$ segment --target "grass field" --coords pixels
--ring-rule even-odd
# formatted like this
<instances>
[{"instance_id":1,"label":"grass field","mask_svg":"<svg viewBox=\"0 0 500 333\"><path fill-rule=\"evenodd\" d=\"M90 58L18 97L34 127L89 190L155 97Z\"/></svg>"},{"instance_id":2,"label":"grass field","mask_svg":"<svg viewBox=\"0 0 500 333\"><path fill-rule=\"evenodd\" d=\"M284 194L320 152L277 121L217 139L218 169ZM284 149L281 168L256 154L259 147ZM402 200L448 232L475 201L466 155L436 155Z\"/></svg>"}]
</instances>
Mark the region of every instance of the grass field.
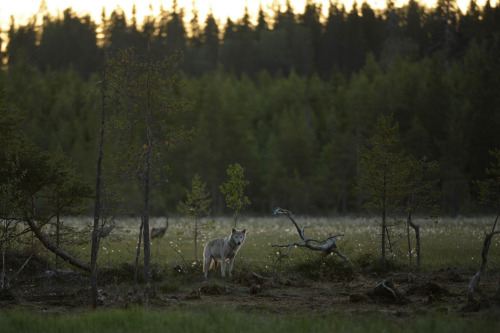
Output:
<instances>
[{"instance_id":1,"label":"grass field","mask_svg":"<svg viewBox=\"0 0 500 333\"><path fill-rule=\"evenodd\" d=\"M383 332L392 333L417 332L468 333L472 332L495 333L500 327L499 322L493 319L466 319L457 317L443 316L420 317L409 321L404 318L393 319L379 314L324 316L315 316L300 314L293 316L265 315L246 314L239 311L234 312L215 310L200 311L182 310L165 311L150 310L140 307L128 310L111 310L72 315L67 317L51 315L35 315L17 311L13 311L6 315L0 314L0 321L2 325L0 331L5 332L110 332L204 332L232 333L237 332L292 332L361 332Z\"/></svg>"},{"instance_id":2,"label":"grass field","mask_svg":"<svg viewBox=\"0 0 500 333\"><path fill-rule=\"evenodd\" d=\"M452 267L459 267L463 269L477 270L481 262L481 254L485 233L491 231L494 217L442 219L415 221L421 225L422 251L422 267L428 270ZM305 228L306 235L311 238L324 239L330 235L344 234L336 240L340 251L354 260L366 254L372 254L376 257L380 255L380 228L376 219L342 217L329 219L296 216L297 221ZM238 261L245 261L255 265L272 266L280 249L270 246L274 244L286 244L300 240L295 228L287 217L275 217L273 218L242 218L238 223L237 229L247 228L247 236L244 247L240 251ZM169 220L169 229L164 238L151 241L152 263L177 265L194 262L194 238L192 228L195 223L187 219ZM123 262L131 262L135 259L139 220L125 219L119 222L116 232L109 238L103 240L100 254L101 262L107 265L111 265ZM202 256L203 246L209 239L228 236L234 222L229 218L218 218L210 229L201 229L198 244L198 261ZM394 246L394 255L389 257L404 266L408 261L408 246L404 226L400 224L391 228L391 235ZM500 237L495 237L492 242L488 259L491 267L496 267L500 261ZM288 260L303 260L315 255L310 251L298 248L292 250ZM160 218L151 220L152 227L164 227L165 219ZM89 247L82 247L79 251L84 256ZM415 239L412 230L411 242L414 249ZM78 223L91 223L83 221Z\"/></svg>"},{"instance_id":3,"label":"grass field","mask_svg":"<svg viewBox=\"0 0 500 333\"><path fill-rule=\"evenodd\" d=\"M390 230L395 253L389 256L390 269L383 271L366 267L368 261L377 262L380 256L380 229L375 219L355 218L318 218L295 216L309 238L323 239L333 234L343 234L338 240L338 249L353 261L355 267L351 269L337 256L328 261L318 261L318 254L302 248L293 248L289 256L274 266L280 249L270 245L299 241L297 230L286 216L265 218L240 218L237 229L247 228L247 238L236 260L234 278L221 280L218 272L206 281L202 277L201 266L202 248L208 239L229 235L234 220L227 218L217 218L211 227L201 229L198 247L198 263L194 260L193 221L181 219L171 219L165 237L151 241L155 296L147 301L140 297L133 302L131 282L123 269L135 260L139 221L135 219L122 219L109 237L102 239L99 260L103 273L100 286L105 299L97 312L90 311L88 278L80 273L47 279L38 276L22 278L13 289L13 301L0 296L0 332L158 332L293 332L316 331L353 332L500 332L500 313L498 305L474 312L463 312L466 301L465 289L470 278L479 268L484 235L492 229L493 217L426 220L420 220L422 243L422 269L408 265L407 242L403 225L396 225ZM488 270L482 280L481 292L486 293L497 288L500 271L500 237L493 238L488 259ZM407 301L400 303L382 303L366 297L381 279L392 279ZM84 260L89 257L90 243L83 242L70 249L73 254ZM257 272L271 283L261 282L262 290L251 292L256 283L250 272ZM87 219L73 219L64 223L82 227L92 223ZM152 227L165 226L165 218L151 219ZM53 265L53 255L43 251L39 255L46 258L49 266ZM431 292L425 288L440 287Z\"/></svg>"}]
</instances>

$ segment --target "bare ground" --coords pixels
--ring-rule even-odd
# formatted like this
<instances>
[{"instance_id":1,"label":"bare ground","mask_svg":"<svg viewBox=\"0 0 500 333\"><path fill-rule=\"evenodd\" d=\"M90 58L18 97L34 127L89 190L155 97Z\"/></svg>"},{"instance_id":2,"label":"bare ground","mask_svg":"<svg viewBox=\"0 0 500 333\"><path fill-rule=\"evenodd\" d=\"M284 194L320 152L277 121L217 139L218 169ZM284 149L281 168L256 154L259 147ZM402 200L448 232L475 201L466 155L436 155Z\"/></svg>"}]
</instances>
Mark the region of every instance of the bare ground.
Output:
<instances>
[{"instance_id":1,"label":"bare ground","mask_svg":"<svg viewBox=\"0 0 500 333\"><path fill-rule=\"evenodd\" d=\"M294 273L293 268L283 272L256 272L247 267L241 267L232 278L222 279L213 275L204 281L199 267L180 272L178 267L170 268L168 272L155 268L148 294L143 284L139 284L138 290L134 291L133 268L125 264L120 267L100 271L99 308L125 308L137 305L144 305L158 309L183 309L202 310L211 307L227 307L246 312L269 314L308 314L323 315L344 313L348 314L381 312L401 318L434 314L454 314L465 317L481 316L498 318L500 313L500 301L493 296L498 284L498 272L492 272L482 280L476 294L476 302L467 304L466 288L471 276L471 272L464 272L457 268L451 268L429 273L396 271L380 272L368 269L352 270L347 274L338 267L338 275L331 271L315 279L306 274ZM91 294L88 274L70 269L62 270L44 270L41 265L32 265L13 281L10 289L0 293L0 309L21 309L34 312L53 313L78 313L90 309ZM383 280L385 287L379 285Z\"/></svg>"}]
</instances>

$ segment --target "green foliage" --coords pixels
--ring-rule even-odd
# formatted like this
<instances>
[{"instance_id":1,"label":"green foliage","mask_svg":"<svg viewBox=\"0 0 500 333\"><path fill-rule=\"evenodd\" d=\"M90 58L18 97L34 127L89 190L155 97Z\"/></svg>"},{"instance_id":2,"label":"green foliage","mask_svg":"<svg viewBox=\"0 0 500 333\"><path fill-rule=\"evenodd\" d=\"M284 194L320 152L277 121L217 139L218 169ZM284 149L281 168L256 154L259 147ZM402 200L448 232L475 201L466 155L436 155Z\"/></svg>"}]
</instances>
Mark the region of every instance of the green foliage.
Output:
<instances>
[{"instance_id":1,"label":"green foliage","mask_svg":"<svg viewBox=\"0 0 500 333\"><path fill-rule=\"evenodd\" d=\"M438 203L441 194L437 186L439 180L437 176L440 168L438 162L434 161L428 161L425 157L421 159L417 159L412 155L406 155L403 162L404 182L402 197L403 202L402 207L406 206L406 212L414 214L417 213L426 213L439 214ZM405 206L404 201L406 196L407 201Z\"/></svg>"},{"instance_id":2,"label":"green foliage","mask_svg":"<svg viewBox=\"0 0 500 333\"><path fill-rule=\"evenodd\" d=\"M378 117L376 127L377 133L368 140L370 148L364 147L360 153L360 178L358 182L360 192L365 199L364 207L369 210L374 212L383 217L382 223L385 224L387 216L396 209L398 202L398 197L401 193L404 184L402 171L404 158L397 145L399 142L399 125L393 121L393 115Z\"/></svg>"},{"instance_id":3,"label":"green foliage","mask_svg":"<svg viewBox=\"0 0 500 333\"><path fill-rule=\"evenodd\" d=\"M180 212L189 217L198 218L209 215L211 210L211 205L212 199L210 198L210 194L206 189L206 183L201 181L201 178L199 174L194 174L191 184L191 191L186 191L187 197L186 202L180 202L178 208Z\"/></svg>"},{"instance_id":4,"label":"green foliage","mask_svg":"<svg viewBox=\"0 0 500 333\"><path fill-rule=\"evenodd\" d=\"M398 123L393 123L393 114L379 117L377 121L377 133L369 139L370 149L364 147L360 154L360 177L358 184L360 192L366 200L363 207L380 216L382 229L381 234L382 246L382 266L386 266L386 235L388 240L391 253L393 252L393 240L391 243L388 225L389 217L397 221L399 215L405 212L408 217L408 228L411 221L411 216L417 211L421 211L436 201L437 196L435 187L436 181L431 178L431 174L436 174L439 169L437 162L427 162L426 159L418 160L411 155L407 154L398 147L399 139L399 128ZM407 229L409 245L409 230Z\"/></svg>"},{"instance_id":5,"label":"green foliage","mask_svg":"<svg viewBox=\"0 0 500 333\"><path fill-rule=\"evenodd\" d=\"M191 191L186 191L187 197L185 202L180 202L178 206L178 210L185 215L195 219L194 233L195 245L195 260L197 260L197 245L199 234L199 228L207 228L211 226L213 222L213 220L200 225L199 223L199 219L210 214L212 199L210 198L210 194L206 189L206 183L202 182L199 174L194 174L191 185Z\"/></svg>"},{"instance_id":6,"label":"green foliage","mask_svg":"<svg viewBox=\"0 0 500 333\"><path fill-rule=\"evenodd\" d=\"M81 240L77 233L71 233L75 230L71 228L65 228L72 235L68 237L59 237L68 233L59 233L60 218L67 216L74 216L82 213L86 210L88 202L86 200L93 196L93 192L89 185L83 181L76 171L74 164L60 149L54 152L41 151L38 147L31 143L20 132L13 136L6 130L6 136L2 138L6 148L0 157L0 192L2 196L0 203L0 219L3 223L1 232L2 246L2 253L4 253L11 243L30 229L50 248L49 242L60 244L69 240L72 245L76 245L75 239ZM2 125L8 124L18 131L15 108L10 117L3 118ZM58 231L55 240L47 240L47 229L55 223ZM7 106L0 99L0 110L4 110ZM5 274L2 273L2 289L4 286ZM5 268L5 262L1 266Z\"/></svg>"},{"instance_id":7,"label":"green foliage","mask_svg":"<svg viewBox=\"0 0 500 333\"><path fill-rule=\"evenodd\" d=\"M483 180L476 180L475 182L479 188L479 199L480 203L491 206L498 210L500 207L500 149L491 150L490 153L493 159L491 163L489 168L486 168L486 174L487 178Z\"/></svg>"},{"instance_id":8,"label":"green foliage","mask_svg":"<svg viewBox=\"0 0 500 333\"><path fill-rule=\"evenodd\" d=\"M18 164L13 169L16 173L13 177L20 180L17 187L19 194L20 209L23 213L22 219L30 219L38 222L43 225L53 220L57 215L66 216L78 215L86 208L84 200L92 196L92 190L89 185L82 181L76 172L74 164L60 151L55 153L41 152L32 144L25 142L23 148L18 151L14 161Z\"/></svg>"},{"instance_id":9,"label":"green foliage","mask_svg":"<svg viewBox=\"0 0 500 333\"><path fill-rule=\"evenodd\" d=\"M150 55L138 55L131 49L118 51L115 57L108 60L107 65L109 69L108 78L108 86L113 108L115 112L109 119L109 124L114 136L123 150L116 154L118 158L117 164L119 171L129 176L136 176L141 179L147 172L146 168L151 167L151 176L159 177L165 171L167 154L182 142L189 139L193 133L192 128L186 129L183 123L182 113L186 112L188 105L179 94L179 90L183 85L178 75L177 69L180 59L176 54L157 61L151 59Z\"/></svg>"},{"instance_id":10,"label":"green foliage","mask_svg":"<svg viewBox=\"0 0 500 333\"><path fill-rule=\"evenodd\" d=\"M216 331L221 333L232 332L237 328L239 332L284 332L325 331L332 330L339 333L350 332L378 332L382 331L390 333L410 332L453 332L457 333L466 332L495 332L498 328L498 321L494 318L473 317L465 319L458 316L446 315L429 315L403 320L376 312L372 313L327 315L321 314L300 314L292 313L277 315L264 307L267 311L257 312L239 309L209 306L204 305L204 310L194 308L187 310L173 307L170 311L153 310L145 307L134 307L130 309L106 309L101 311L83 312L70 316L66 316L46 314L36 314L21 310L12 310L0 313L0 323L6 331L24 331L51 332L58 331L103 332L135 332L139 331L156 332L177 332L181 331L212 332Z\"/></svg>"},{"instance_id":11,"label":"green foliage","mask_svg":"<svg viewBox=\"0 0 500 333\"><path fill-rule=\"evenodd\" d=\"M150 276L150 230L149 221L151 206L151 192L153 181L160 181L167 165L165 161L168 152L181 142L187 140L193 133L192 129L185 129L182 114L187 108L187 103L183 101L179 94L179 90L182 85L179 78L177 68L180 59L176 54L160 60L152 60L149 44L147 54L142 56L135 54L133 49L119 50L114 58L110 58L106 64L106 84L109 88L115 114L109 118L117 140L121 142L122 153L115 155L120 176L138 181L141 188L141 220L135 268L137 272L141 246L141 235L144 240L144 279L148 284Z\"/></svg>"},{"instance_id":12,"label":"green foliage","mask_svg":"<svg viewBox=\"0 0 500 333\"><path fill-rule=\"evenodd\" d=\"M244 190L247 185L248 187L249 181L244 178L244 168L239 164L237 163L233 165L229 165L226 171L229 178L227 182L223 183L220 187L221 192L225 195L226 201L226 206L234 211L233 215L235 222L235 228L238 220L240 213L244 207L251 204L251 202L248 197L244 194Z\"/></svg>"},{"instance_id":13,"label":"green foliage","mask_svg":"<svg viewBox=\"0 0 500 333\"><path fill-rule=\"evenodd\" d=\"M400 129L400 146L417 160L437 161L440 165L441 212L452 215L483 212L477 205L472 180L485 178L485 168L493 160L487 152L495 148L500 120L498 116L500 71L497 59L499 20L494 19L499 8L472 6L470 11L450 18L442 3L436 8L425 8L413 0L400 8L390 5L386 10L375 11L365 4L346 9L332 3L324 20L319 19L317 5L310 1L304 8L288 8L272 13L274 24L264 12L255 26L243 12L241 19L228 22L220 31L211 13L197 29L197 38L187 38L181 8L162 12L160 17L148 16L142 26L119 10L103 15L102 25L70 11L61 12L61 17L34 17L25 25L12 24L4 60L8 55L8 71L0 72L0 88L9 103L19 106L26 114L22 127L26 136L44 150L55 151L58 146L77 163L77 169L87 181L93 181L98 92L99 77L91 73L96 49L102 54L113 54L132 45L141 50L150 40L151 56L170 54L173 45L182 49L185 61L177 66L188 85L179 84L175 95L157 89L151 101L168 107L184 100L192 101L191 113L168 114L169 122L161 122L168 112L158 113L154 123L160 126L176 123L193 124L197 130L189 145L155 151L156 168L170 173L155 173L159 186L152 199L152 211L156 216L174 212L191 175L198 173L205 179L213 200L214 214L221 214L226 204L217 187L225 180L225 168L235 160L244 165L249 184L247 193L252 199L252 211L262 215L276 205L311 214L353 213L361 211L361 200L353 185L359 176L360 149L375 132L376 117L391 112ZM127 159L115 162L130 180L145 170L131 160L144 157L144 140L139 137L143 131L132 111L148 102L144 92L145 75L140 80L131 63L122 63L122 76L142 83L118 91L108 90L109 112L126 110L107 130L134 126L139 134L119 136L122 141L110 139L105 147ZM125 205L131 214L141 209L134 183L115 180L117 191L126 195ZM97 28L102 30L102 45L91 45ZM181 141L173 131L168 144ZM146 58L135 54L137 62L148 63ZM112 167L107 159L103 168L109 173ZM52 52L52 42L60 52Z\"/></svg>"},{"instance_id":14,"label":"green foliage","mask_svg":"<svg viewBox=\"0 0 500 333\"><path fill-rule=\"evenodd\" d=\"M15 108L10 107L4 101L0 99L0 126L7 128L4 135L0 136L5 149L0 157L0 185L5 194L9 193L8 197L12 207L18 207L9 212L2 213L2 218L23 221L28 218L37 221L42 225L48 223L57 215L65 216L77 215L85 209L85 199L92 197L92 190L81 178L76 171L75 164L59 149L52 153L41 150L25 138L20 130L19 115ZM4 117L4 112L9 112Z\"/></svg>"}]
</instances>

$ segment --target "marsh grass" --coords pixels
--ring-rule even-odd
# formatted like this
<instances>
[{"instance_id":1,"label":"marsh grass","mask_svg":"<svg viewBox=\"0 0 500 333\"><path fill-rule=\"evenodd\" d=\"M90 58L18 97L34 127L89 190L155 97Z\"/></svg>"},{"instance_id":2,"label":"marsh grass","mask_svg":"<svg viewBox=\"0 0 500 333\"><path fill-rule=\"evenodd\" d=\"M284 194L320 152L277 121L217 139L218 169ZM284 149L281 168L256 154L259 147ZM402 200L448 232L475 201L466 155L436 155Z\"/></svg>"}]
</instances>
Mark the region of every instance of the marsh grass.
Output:
<instances>
[{"instance_id":1,"label":"marsh grass","mask_svg":"<svg viewBox=\"0 0 500 333\"><path fill-rule=\"evenodd\" d=\"M422 270L429 271L459 267L469 273L477 270L481 262L481 251L485 234L491 230L494 217L423 219L414 221L421 226L422 250ZM244 244L237 256L235 270L244 267L259 271L283 270L312 267L318 259L319 254L303 248L293 248L289 256L276 263L279 255L286 252L286 248L272 247L273 244L285 244L300 241L297 231L291 222L284 217L255 218L242 216L238 225L239 229L247 228L247 236ZM211 239L228 236L233 225L232 218L217 218L211 229L203 230L199 236L198 261L194 261L194 237L187 227L192 221L185 219L170 219L169 229L163 238L151 240L151 249L153 272L183 276L200 273L202 268L203 245ZM304 227L306 235L311 238L322 239L334 234L344 234L337 238L338 249L352 260L359 267L377 271L380 257L380 227L376 219L345 217L321 218L302 216L296 216L297 221ZM117 227L109 237L102 240L99 255L100 265L116 275L126 265L130 270L135 258L138 233L139 219L126 218L118 221ZM404 225L400 224L391 229L391 239L394 245L394 253L389 255L388 269L415 269L415 251L413 265L409 266L407 243L404 232ZM499 269L500 257L500 237L495 237L492 241L488 259L488 267L494 271ZM83 259L90 257L90 243L71 248L71 252ZM164 218L151 219L151 227L161 227L166 223ZM91 222L84 219L75 219L67 222L77 226L85 226ZM329 262L338 266L342 260L334 255ZM411 240L414 249L415 241L413 233ZM49 260L54 256L48 256Z\"/></svg>"},{"instance_id":2,"label":"marsh grass","mask_svg":"<svg viewBox=\"0 0 500 333\"><path fill-rule=\"evenodd\" d=\"M187 220L171 220L169 229L164 238L151 241L153 286L163 295L189 294L192 290L201 290L202 295L214 295L213 300L185 302L178 306L155 306L124 309L104 309L94 312L77 310L66 314L40 314L18 310L0 311L0 332L179 332L293 332L316 331L355 332L500 332L498 316L463 317L462 313L449 314L449 306L421 315L412 316L410 321L402 311L400 317L397 313L358 308L354 312L338 308L334 315L324 315L312 312L294 314L293 310L283 312L264 300L271 299L281 288L265 290L259 296L263 302L216 303L227 289L227 284L234 283L248 289L252 280L249 275L253 272L278 280L282 278L307 286L312 283L348 282L361 274L373 275L386 270L412 271L416 268L408 266L407 245L401 229L393 239L395 246L394 256L389 258L387 268L380 267L379 226L375 219L355 218L316 218L296 216L310 238L324 239L331 234L344 233L337 241L338 249L354 262L354 268L338 257L331 255L325 258L304 248L293 248L289 256L275 264L282 248L274 248L271 244L285 244L299 240L298 233L287 218L240 218L238 229L247 228L247 238L237 258L233 277L228 282L210 276L208 282L202 279L202 262L194 260L194 236L186 231ZM490 231L493 218L462 218L458 219L420 220L422 237L422 271L432 272L457 267L468 275L479 268L481 251L485 233ZM106 284L111 292L116 285L116 295L122 296L128 292L133 275L139 220L122 219L112 235L102 240L99 257L101 283ZM205 230L200 237L200 245L211 239L229 235L233 221L229 218L217 218L213 229ZM500 258L500 237L492 239L487 274L498 274ZM69 250L82 259L90 257L90 245L83 244ZM230 287L233 293L226 297L249 297ZM164 219L152 219L152 227L164 225ZM71 223L83 226L88 222L79 218ZM202 249L198 249L198 258L202 258ZM219 306L210 306L211 301ZM50 259L54 256L42 255Z\"/></svg>"},{"instance_id":3,"label":"marsh grass","mask_svg":"<svg viewBox=\"0 0 500 333\"><path fill-rule=\"evenodd\" d=\"M158 311L141 307L137 307L127 310L107 310L92 312L88 312L66 316L27 313L20 310L6 313L0 313L0 321L2 325L2 331L9 332L99 332L216 332L220 333L229 332L285 332L289 333L310 331L315 332L427 332L451 332L455 333L466 332L497 332L500 327L498 321L491 319L478 318L466 320L462 318L450 316L435 316L415 318L411 320L389 318L383 314L340 314L336 316L315 316L313 321L310 316L298 314L294 315L288 315L270 314L263 316L260 309L250 309L246 307L239 309L228 309L221 307L214 309Z\"/></svg>"}]
</instances>

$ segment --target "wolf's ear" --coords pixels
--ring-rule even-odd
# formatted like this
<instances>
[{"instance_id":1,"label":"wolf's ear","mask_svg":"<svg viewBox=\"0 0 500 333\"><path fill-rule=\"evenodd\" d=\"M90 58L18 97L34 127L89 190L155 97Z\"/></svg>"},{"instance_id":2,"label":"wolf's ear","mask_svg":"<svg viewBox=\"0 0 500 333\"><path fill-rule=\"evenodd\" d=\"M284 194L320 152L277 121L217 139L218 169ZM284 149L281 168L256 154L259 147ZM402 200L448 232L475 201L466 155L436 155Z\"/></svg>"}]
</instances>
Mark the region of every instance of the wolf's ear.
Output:
<instances>
[{"instance_id":1,"label":"wolf's ear","mask_svg":"<svg viewBox=\"0 0 500 333\"><path fill-rule=\"evenodd\" d=\"M233 226L232 231L233 234L234 232L235 234L236 230Z\"/></svg>"},{"instance_id":2,"label":"wolf's ear","mask_svg":"<svg viewBox=\"0 0 500 333\"><path fill-rule=\"evenodd\" d=\"M246 229L243 229L242 232L245 233L246 231Z\"/></svg>"}]
</instances>

